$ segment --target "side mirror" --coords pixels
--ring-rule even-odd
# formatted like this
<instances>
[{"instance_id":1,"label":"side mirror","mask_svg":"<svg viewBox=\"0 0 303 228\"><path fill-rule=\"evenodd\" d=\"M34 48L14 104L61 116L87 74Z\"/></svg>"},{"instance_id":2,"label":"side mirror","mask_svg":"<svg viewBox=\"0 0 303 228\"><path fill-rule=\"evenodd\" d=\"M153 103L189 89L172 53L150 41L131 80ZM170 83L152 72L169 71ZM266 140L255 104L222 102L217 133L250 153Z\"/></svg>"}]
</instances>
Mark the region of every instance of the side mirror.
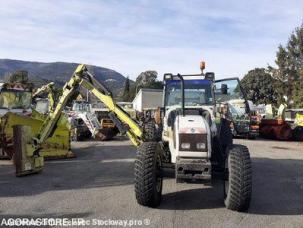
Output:
<instances>
[{"instance_id":1,"label":"side mirror","mask_svg":"<svg viewBox=\"0 0 303 228\"><path fill-rule=\"evenodd\" d=\"M213 72L208 72L206 73L205 74L205 79L207 79L213 81L214 81L215 77L215 73Z\"/></svg>"},{"instance_id":2,"label":"side mirror","mask_svg":"<svg viewBox=\"0 0 303 228\"><path fill-rule=\"evenodd\" d=\"M221 84L221 94L226 95L228 90L227 84Z\"/></svg>"}]
</instances>

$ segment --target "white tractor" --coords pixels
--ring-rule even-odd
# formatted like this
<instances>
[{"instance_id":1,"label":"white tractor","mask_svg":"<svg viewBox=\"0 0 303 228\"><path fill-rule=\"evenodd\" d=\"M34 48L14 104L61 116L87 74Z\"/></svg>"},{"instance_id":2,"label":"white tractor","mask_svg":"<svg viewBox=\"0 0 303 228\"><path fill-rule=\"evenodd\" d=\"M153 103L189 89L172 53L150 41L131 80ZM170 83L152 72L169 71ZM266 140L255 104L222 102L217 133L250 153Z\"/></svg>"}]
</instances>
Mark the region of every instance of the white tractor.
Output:
<instances>
[{"instance_id":1,"label":"white tractor","mask_svg":"<svg viewBox=\"0 0 303 228\"><path fill-rule=\"evenodd\" d=\"M168 169L174 169L176 181L181 182L197 180L210 180L217 177L223 179L224 197L224 203L228 209L239 211L243 211L248 209L251 197L252 187L252 173L250 155L246 146L233 144L232 134L229 120L224 117L224 110L216 101L215 94L221 93L227 95L233 93L233 97L238 92L240 96L241 91L230 91L225 87L217 88L214 79L214 73L203 73L204 64L201 64L202 73L193 75L167 74L164 75L164 106L155 118L156 124L160 126L162 138L151 142L143 142L138 148L137 156L135 162L135 190L137 202L142 205L150 207L155 207L159 206L161 201L163 177L165 177Z\"/></svg>"}]
</instances>

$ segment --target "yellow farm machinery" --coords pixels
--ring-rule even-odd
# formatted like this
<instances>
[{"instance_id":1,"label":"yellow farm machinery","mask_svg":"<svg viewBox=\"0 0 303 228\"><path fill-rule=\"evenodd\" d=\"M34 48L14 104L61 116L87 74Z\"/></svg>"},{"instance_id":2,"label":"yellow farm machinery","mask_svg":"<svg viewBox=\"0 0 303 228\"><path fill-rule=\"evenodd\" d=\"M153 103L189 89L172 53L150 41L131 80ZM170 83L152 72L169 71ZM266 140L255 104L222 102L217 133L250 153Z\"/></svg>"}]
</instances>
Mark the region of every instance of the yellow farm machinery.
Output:
<instances>
[{"instance_id":1,"label":"yellow farm machinery","mask_svg":"<svg viewBox=\"0 0 303 228\"><path fill-rule=\"evenodd\" d=\"M42 92L46 92L51 95L50 90L54 83L51 83L42 87L33 94L33 84L28 82L27 71L18 71L10 76L9 81L4 83L0 91L0 134L1 156L3 158L12 158L14 154L13 136L13 125L23 125L30 126L31 130L34 134L38 133L41 126L47 115L47 113L40 113L33 108L32 107L32 99ZM65 115L61 113L58 121L51 137L50 137L41 144L41 155L47 158L68 157L74 157L74 156L70 149L70 126ZM49 109L54 106L53 97L51 96Z\"/></svg>"}]
</instances>

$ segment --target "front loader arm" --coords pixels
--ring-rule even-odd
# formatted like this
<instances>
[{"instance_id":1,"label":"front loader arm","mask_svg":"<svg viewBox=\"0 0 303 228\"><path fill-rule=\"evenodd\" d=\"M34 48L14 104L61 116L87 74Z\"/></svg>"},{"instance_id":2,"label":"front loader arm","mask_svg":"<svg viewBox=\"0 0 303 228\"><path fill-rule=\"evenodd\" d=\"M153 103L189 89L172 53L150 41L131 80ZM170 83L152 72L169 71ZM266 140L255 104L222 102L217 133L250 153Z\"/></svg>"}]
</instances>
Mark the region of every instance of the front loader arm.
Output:
<instances>
[{"instance_id":1,"label":"front loader arm","mask_svg":"<svg viewBox=\"0 0 303 228\"><path fill-rule=\"evenodd\" d=\"M48 138L54 129L59 119L63 109L71 96L72 96L77 89L77 85L79 84L78 79L76 76L77 73L82 71L82 68L86 67L84 65L79 65L70 80L64 85L62 95L61 95L57 104L55 108L51 111L50 112L47 117L44 121L36 138L34 138L34 144L37 148L38 147Z\"/></svg>"},{"instance_id":2,"label":"front loader arm","mask_svg":"<svg viewBox=\"0 0 303 228\"><path fill-rule=\"evenodd\" d=\"M38 88L35 93L34 92L32 97L34 98L43 93L47 92L47 93L51 91L52 91L54 84L54 82L51 82L47 84L42 86L43 87Z\"/></svg>"},{"instance_id":3,"label":"front loader arm","mask_svg":"<svg viewBox=\"0 0 303 228\"><path fill-rule=\"evenodd\" d=\"M97 97L110 111L109 115L121 132L127 135L135 146L139 146L143 140L143 133L138 123L134 120L120 107L116 104L112 97L110 92L89 73L85 65L79 65L69 81L64 85L62 94L55 108L50 111L47 117L44 121L40 129L38 134L31 138L31 129L27 126L23 126L17 125L14 130L14 140L16 172L17 177L39 172L42 170L44 163L44 159L39 153L42 144L48 139L55 129L63 109L70 98L78 89L81 86L87 89Z\"/></svg>"},{"instance_id":4,"label":"front loader arm","mask_svg":"<svg viewBox=\"0 0 303 228\"><path fill-rule=\"evenodd\" d=\"M47 93L48 94L48 98L50 103L50 105L49 105L51 110L55 109L54 108L55 99L54 98L54 82L51 82L47 84L42 86L43 87L38 88L34 94L33 92L32 99L33 99L40 95L44 93Z\"/></svg>"},{"instance_id":5,"label":"front loader arm","mask_svg":"<svg viewBox=\"0 0 303 228\"><path fill-rule=\"evenodd\" d=\"M143 134L141 129L135 120L132 119L121 107L116 104L108 90L94 78L94 76L89 73L85 65L79 65L71 78L65 85L63 88L63 93L59 100L57 105L53 111L51 111L41 127L39 133L35 139L34 137L34 144L38 146L42 144L50 135L55 127L58 120L64 107L69 99L76 90L81 86L87 89L97 97L110 111L110 115L113 120L118 127L120 131L124 132L130 139L135 146L138 146L141 142L142 136Z\"/></svg>"},{"instance_id":6,"label":"front loader arm","mask_svg":"<svg viewBox=\"0 0 303 228\"><path fill-rule=\"evenodd\" d=\"M121 133L125 133L136 147L141 143L143 133L137 122L130 117L128 113L127 113L118 105L116 103L107 89L94 79L94 77L87 72L86 73L89 78L81 77L80 85L87 89L92 93L109 109L110 113L109 115L110 117L119 129ZM98 87L103 87L104 90L99 89Z\"/></svg>"}]
</instances>

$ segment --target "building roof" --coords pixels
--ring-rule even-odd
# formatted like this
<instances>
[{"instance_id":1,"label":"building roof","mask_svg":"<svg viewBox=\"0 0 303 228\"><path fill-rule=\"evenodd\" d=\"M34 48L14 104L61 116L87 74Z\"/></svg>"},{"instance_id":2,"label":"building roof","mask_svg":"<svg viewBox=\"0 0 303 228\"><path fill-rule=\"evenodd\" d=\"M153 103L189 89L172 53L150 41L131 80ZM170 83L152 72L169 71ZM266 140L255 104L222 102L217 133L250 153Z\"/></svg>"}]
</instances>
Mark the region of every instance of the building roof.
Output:
<instances>
[{"instance_id":1,"label":"building roof","mask_svg":"<svg viewBox=\"0 0 303 228\"><path fill-rule=\"evenodd\" d=\"M144 92L163 92L163 90L161 89L157 89L145 88L141 88L139 92L141 91Z\"/></svg>"}]
</instances>

